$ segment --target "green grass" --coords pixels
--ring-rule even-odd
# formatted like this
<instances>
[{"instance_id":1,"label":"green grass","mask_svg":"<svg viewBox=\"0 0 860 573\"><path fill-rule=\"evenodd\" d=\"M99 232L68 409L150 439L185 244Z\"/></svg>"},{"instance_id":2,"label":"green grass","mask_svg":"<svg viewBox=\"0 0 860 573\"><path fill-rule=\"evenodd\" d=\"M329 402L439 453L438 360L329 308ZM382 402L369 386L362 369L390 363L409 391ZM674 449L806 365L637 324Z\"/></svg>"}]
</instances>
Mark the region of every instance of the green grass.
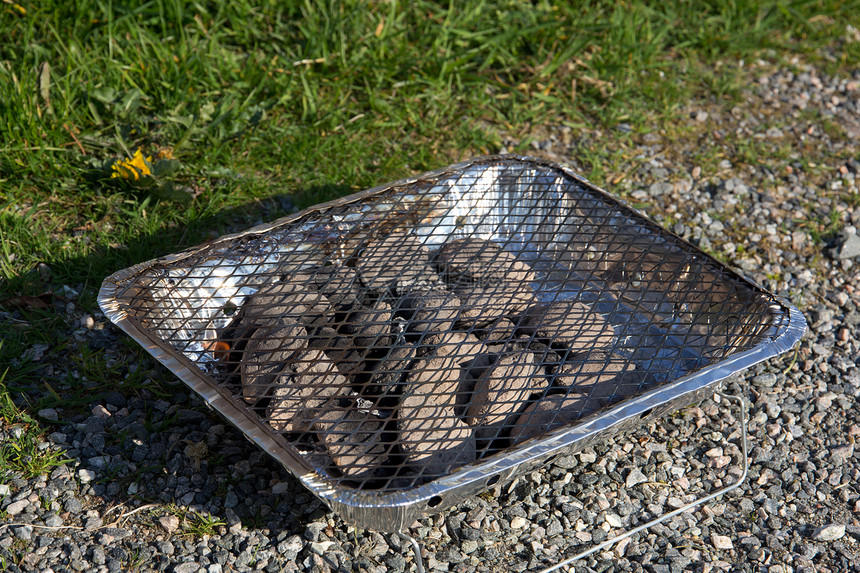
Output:
<instances>
[{"instance_id":1,"label":"green grass","mask_svg":"<svg viewBox=\"0 0 860 573\"><path fill-rule=\"evenodd\" d=\"M301 207L470 155L496 151L504 135L525 136L536 125L567 123L579 129L626 122L640 130L671 119L689 98L708 93L718 97L739 92L737 59L798 52L811 58L841 34L853 17L847 2L670 2L653 5L640 2L594 2L574 6L539 2L471 0L449 9L444 3L311 2L215 3L145 2L133 8L99 2L4 3L0 23L0 133L4 134L0 167L0 216L4 231L0 272L6 291L34 288L21 278L40 261L50 264L60 282L85 276L91 290L111 270L203 240L206 232L252 216L258 200L289 193ZM171 149L182 168L146 188L109 179L104 167L140 149L151 156L158 149ZM856 62L860 47L845 43L840 62ZM157 201L165 195L194 197L189 201Z\"/></svg>"},{"instance_id":2,"label":"green grass","mask_svg":"<svg viewBox=\"0 0 860 573\"><path fill-rule=\"evenodd\" d=\"M51 472L53 468L71 461L60 453L41 447L44 442L44 434L35 420L15 403L10 394L10 390L4 382L10 372L6 370L0 373L0 423L11 436L0 443L0 483L4 483L17 476L25 479Z\"/></svg>"},{"instance_id":3,"label":"green grass","mask_svg":"<svg viewBox=\"0 0 860 573\"><path fill-rule=\"evenodd\" d=\"M838 74L857 68L860 44L842 42L848 23L860 28L860 1L798 0L760 3L749 0L557 3L519 0L446 2L430 1L183 2L162 0L134 3L44 0L0 3L0 302L14 296L59 293L62 284L81 290L77 308L94 312L97 288L111 272L283 214L283 195L300 208L467 157L497 151L508 137L522 142L515 150L529 153L528 142L546 126L569 126L576 141L580 133L604 132L576 148L585 174L598 184L618 183L629 170L633 137L652 131L690 138L677 123L692 101L730 106L742 101L746 75L739 61L785 62L796 56ZM77 408L114 387L133 394L145 383L145 376L125 376L129 364L153 365L140 349L120 348L121 361L109 364L102 355L70 341L62 309L69 301L56 298L47 308L16 309L12 320L0 322L0 372L9 372L3 397L11 413L53 406ZM44 381L43 364L22 357L34 343L48 344L53 361L76 369L78 378ZM139 151L151 158L152 176L137 180L111 178L112 166ZM736 149L741 160L755 162L764 153L782 166L790 150L769 151L765 144L749 143ZM703 164L719 163L718 152L705 148L699 153ZM629 124L630 135L611 130L620 123ZM838 136L838 125L823 127Z\"/></svg>"}]
</instances>

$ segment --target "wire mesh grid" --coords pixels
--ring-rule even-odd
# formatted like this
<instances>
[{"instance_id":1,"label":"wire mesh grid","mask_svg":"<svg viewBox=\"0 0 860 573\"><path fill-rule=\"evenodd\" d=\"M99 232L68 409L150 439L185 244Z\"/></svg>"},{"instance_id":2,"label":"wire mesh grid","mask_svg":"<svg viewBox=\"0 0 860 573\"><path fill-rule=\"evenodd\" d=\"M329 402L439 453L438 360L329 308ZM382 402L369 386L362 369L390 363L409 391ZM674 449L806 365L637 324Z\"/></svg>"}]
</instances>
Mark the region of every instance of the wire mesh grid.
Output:
<instances>
[{"instance_id":1,"label":"wire mesh grid","mask_svg":"<svg viewBox=\"0 0 860 573\"><path fill-rule=\"evenodd\" d=\"M522 158L500 157L480 160L308 210L292 218L138 267L118 282L111 298L129 321L161 347L189 362L236 410L267 433L331 487L381 493L408 490L512 451L557 429L572 426L702 368L774 340L787 324L787 310L775 298L562 168Z\"/></svg>"}]
</instances>

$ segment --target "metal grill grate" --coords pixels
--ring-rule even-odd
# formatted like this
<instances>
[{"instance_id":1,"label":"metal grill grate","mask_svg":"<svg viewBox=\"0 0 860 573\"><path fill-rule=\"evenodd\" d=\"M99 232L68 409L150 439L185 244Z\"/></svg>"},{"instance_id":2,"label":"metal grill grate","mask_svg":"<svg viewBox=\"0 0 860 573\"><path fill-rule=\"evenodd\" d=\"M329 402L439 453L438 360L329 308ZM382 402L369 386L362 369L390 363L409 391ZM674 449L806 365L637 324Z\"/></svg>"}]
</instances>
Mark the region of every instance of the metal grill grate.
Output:
<instances>
[{"instance_id":1,"label":"metal grill grate","mask_svg":"<svg viewBox=\"0 0 860 573\"><path fill-rule=\"evenodd\" d=\"M753 363L790 348L804 327L791 319L789 307L563 168L523 158L506 156L478 160L311 209L285 220L118 273L106 281L100 301L110 317L139 340L242 430L299 475L322 498L369 510L411 503L439 507L442 493L450 503L501 468L516 473L522 452L534 452L563 430L602 420L605 434L620 422L618 406L634 402L651 408L676 401ZM715 375L712 367L763 349L767 350ZM677 385L703 371L712 372L695 387ZM451 476L467 477L449 488L438 486ZM669 387L654 403L639 399ZM385 497L394 492L413 492L412 497ZM797 337L784 340L789 327Z\"/></svg>"}]
</instances>

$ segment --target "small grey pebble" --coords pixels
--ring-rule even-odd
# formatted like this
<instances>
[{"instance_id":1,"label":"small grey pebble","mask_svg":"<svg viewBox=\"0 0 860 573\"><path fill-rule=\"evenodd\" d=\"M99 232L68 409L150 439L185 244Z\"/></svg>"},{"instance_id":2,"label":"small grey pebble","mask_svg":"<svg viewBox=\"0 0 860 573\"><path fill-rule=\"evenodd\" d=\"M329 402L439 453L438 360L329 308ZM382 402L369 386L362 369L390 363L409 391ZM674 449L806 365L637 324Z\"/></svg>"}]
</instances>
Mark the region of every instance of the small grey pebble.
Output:
<instances>
[{"instance_id":1,"label":"small grey pebble","mask_svg":"<svg viewBox=\"0 0 860 573\"><path fill-rule=\"evenodd\" d=\"M63 519L59 515L53 514L45 520L45 525L49 527L59 527L63 525Z\"/></svg>"},{"instance_id":2,"label":"small grey pebble","mask_svg":"<svg viewBox=\"0 0 860 573\"><path fill-rule=\"evenodd\" d=\"M757 386L772 387L776 384L777 380L776 374L771 372L766 372L756 376L752 379L752 383Z\"/></svg>"},{"instance_id":3,"label":"small grey pebble","mask_svg":"<svg viewBox=\"0 0 860 573\"><path fill-rule=\"evenodd\" d=\"M173 573L195 573L201 568L200 564L193 562L186 562L176 565L173 569Z\"/></svg>"},{"instance_id":4,"label":"small grey pebble","mask_svg":"<svg viewBox=\"0 0 860 573\"><path fill-rule=\"evenodd\" d=\"M238 496L232 491L228 491L225 497L224 506L226 508L234 508L239 504Z\"/></svg>"},{"instance_id":5,"label":"small grey pebble","mask_svg":"<svg viewBox=\"0 0 860 573\"><path fill-rule=\"evenodd\" d=\"M82 512L82 502L78 498L74 497L70 497L64 502L64 506L65 510L69 512L74 514Z\"/></svg>"},{"instance_id":6,"label":"small grey pebble","mask_svg":"<svg viewBox=\"0 0 860 573\"><path fill-rule=\"evenodd\" d=\"M92 548L91 557L92 561L97 565L102 565L106 562L106 557L104 551L101 547L96 546Z\"/></svg>"},{"instance_id":7,"label":"small grey pebble","mask_svg":"<svg viewBox=\"0 0 860 573\"><path fill-rule=\"evenodd\" d=\"M30 525L22 525L12 528L15 536L24 541L30 541L32 538L33 530L34 528Z\"/></svg>"},{"instance_id":8,"label":"small grey pebble","mask_svg":"<svg viewBox=\"0 0 860 573\"><path fill-rule=\"evenodd\" d=\"M38 416L47 420L56 421L58 420L58 414L56 410L52 408L46 408L38 411L37 414Z\"/></svg>"}]
</instances>

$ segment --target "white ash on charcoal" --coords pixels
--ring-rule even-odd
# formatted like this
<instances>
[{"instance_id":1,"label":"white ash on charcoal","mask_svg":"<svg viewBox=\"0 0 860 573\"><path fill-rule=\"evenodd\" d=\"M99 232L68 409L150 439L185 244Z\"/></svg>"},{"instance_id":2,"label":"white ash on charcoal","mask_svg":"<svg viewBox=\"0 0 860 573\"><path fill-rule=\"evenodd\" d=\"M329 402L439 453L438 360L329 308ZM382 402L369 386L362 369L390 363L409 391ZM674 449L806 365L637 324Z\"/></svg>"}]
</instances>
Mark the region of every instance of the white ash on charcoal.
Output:
<instances>
[{"instance_id":1,"label":"white ash on charcoal","mask_svg":"<svg viewBox=\"0 0 860 573\"><path fill-rule=\"evenodd\" d=\"M308 342L309 347L322 350L325 354L336 366L340 372L351 379L368 371L368 359L371 349L365 346L358 344L353 336L342 334L330 327L325 326L319 328L312 332Z\"/></svg>"},{"instance_id":2,"label":"white ash on charcoal","mask_svg":"<svg viewBox=\"0 0 860 573\"><path fill-rule=\"evenodd\" d=\"M400 448L405 455L407 463L424 469L431 474L442 475L454 468L476 460L476 444L473 430L460 419L455 410L461 378L457 362L462 359L456 344L446 344L436 348L435 352L416 362L407 378L397 417Z\"/></svg>"},{"instance_id":3,"label":"white ash on charcoal","mask_svg":"<svg viewBox=\"0 0 860 573\"><path fill-rule=\"evenodd\" d=\"M539 302L531 288L525 283L518 283L510 281L505 281L490 285L476 285L466 286L460 285L453 287L453 292L461 299L461 309L455 326L459 329L479 328L487 326L500 318L519 315Z\"/></svg>"},{"instance_id":4,"label":"white ash on charcoal","mask_svg":"<svg viewBox=\"0 0 860 573\"><path fill-rule=\"evenodd\" d=\"M419 341L419 348L422 355L434 351L438 354L442 350L454 368L465 367L472 367L472 363L477 361L482 364L489 365L488 359L491 352L490 348L484 343L471 334L456 331L427 334Z\"/></svg>"},{"instance_id":5,"label":"white ash on charcoal","mask_svg":"<svg viewBox=\"0 0 860 573\"><path fill-rule=\"evenodd\" d=\"M551 376L554 385L565 388L575 393L606 397L612 396L610 388L620 390L632 390L634 395L644 381L644 377L637 369L636 365L630 360L619 354L603 350L594 351L580 354L569 360L559 364ZM633 394L618 394L622 396Z\"/></svg>"},{"instance_id":6,"label":"white ash on charcoal","mask_svg":"<svg viewBox=\"0 0 860 573\"><path fill-rule=\"evenodd\" d=\"M412 286L427 284L428 277L432 279L434 275L429 265L429 251L416 237L403 233L395 233L383 238L370 242L358 258L356 267L363 285L371 292L380 295L393 288L408 290Z\"/></svg>"},{"instance_id":7,"label":"white ash on charcoal","mask_svg":"<svg viewBox=\"0 0 860 573\"><path fill-rule=\"evenodd\" d=\"M361 386L361 394L367 397L382 396L393 396L399 389L411 365L416 359L418 355L418 345L404 343L392 346L386 350L384 355L375 361L370 372L368 381Z\"/></svg>"},{"instance_id":8,"label":"white ash on charcoal","mask_svg":"<svg viewBox=\"0 0 860 573\"><path fill-rule=\"evenodd\" d=\"M288 365L294 353L305 346L307 339L307 333L304 327L297 324L287 324L283 321L276 325L256 328L245 346L240 365L243 398L250 403L254 403L269 392L275 379Z\"/></svg>"},{"instance_id":9,"label":"white ash on charcoal","mask_svg":"<svg viewBox=\"0 0 860 573\"><path fill-rule=\"evenodd\" d=\"M471 331L478 339L484 341L488 344L495 342L505 342L515 337L516 331L516 324L508 318L499 318L499 319L479 329L475 329Z\"/></svg>"},{"instance_id":10,"label":"white ash on charcoal","mask_svg":"<svg viewBox=\"0 0 860 573\"><path fill-rule=\"evenodd\" d=\"M524 411L538 411L544 420L558 406L554 397L546 407L539 405L551 387L560 392L568 384L595 397L584 402L571 398L561 410L568 413L578 402L590 407L627 391L614 368L616 357L606 358L608 374L601 376L595 363L581 360L582 350L609 347L616 333L603 316L582 303L562 301L539 305L530 284L536 279L533 269L496 244L480 239L460 240L441 246L430 265L429 251L416 239L400 233L370 242L356 259L356 267L327 267L293 274L251 296L231 327L234 332L254 332L241 356L242 394L251 403L263 399L268 423L278 432L313 435L340 473L356 479L392 471L438 476L476 460L478 440L489 443L508 439L508 432ZM280 320L282 342L264 340L275 320ZM393 458L375 455L382 446L398 450ZM545 420L520 431L528 433L551 423ZM350 431L334 431L337 415ZM379 419L363 420L369 408L379 414ZM387 467L364 468L370 459ZM282 325L292 320L294 333ZM374 443L346 443L366 438ZM352 459L363 460L349 468ZM390 422L388 433L380 428Z\"/></svg>"},{"instance_id":11,"label":"white ash on charcoal","mask_svg":"<svg viewBox=\"0 0 860 573\"><path fill-rule=\"evenodd\" d=\"M475 383L465 420L469 425L477 428L477 437L484 439L495 438L524 406L532 395L547 389L548 381L544 376L541 366L535 359L534 352L528 348L517 351L512 351L498 356L496 360L480 374Z\"/></svg>"},{"instance_id":12,"label":"white ash on charcoal","mask_svg":"<svg viewBox=\"0 0 860 573\"><path fill-rule=\"evenodd\" d=\"M364 290L361 286L356 270L350 267L330 265L314 270L310 279L310 283L329 300L331 304L337 308L346 307L352 307L360 303L364 295Z\"/></svg>"},{"instance_id":13,"label":"white ash on charcoal","mask_svg":"<svg viewBox=\"0 0 860 573\"><path fill-rule=\"evenodd\" d=\"M535 279L534 271L529 266L491 241L479 239L461 239L443 245L436 254L433 261L442 278L461 300L461 310L457 325L458 329L487 326L497 319L509 315L516 315L538 302L530 285Z\"/></svg>"},{"instance_id":14,"label":"white ash on charcoal","mask_svg":"<svg viewBox=\"0 0 860 573\"><path fill-rule=\"evenodd\" d=\"M615 332L612 326L602 315L583 303L564 300L530 307L520 319L519 328L523 332L566 345L572 351L581 351L610 346L615 338Z\"/></svg>"},{"instance_id":15,"label":"white ash on charcoal","mask_svg":"<svg viewBox=\"0 0 860 573\"><path fill-rule=\"evenodd\" d=\"M441 332L450 330L461 311L461 301L456 295L440 288L422 292L411 292L399 299L397 314L406 320L404 328L408 333Z\"/></svg>"},{"instance_id":16,"label":"white ash on charcoal","mask_svg":"<svg viewBox=\"0 0 860 573\"><path fill-rule=\"evenodd\" d=\"M400 435L398 442L408 464L418 470L434 476L444 475L457 468L474 461L477 457L477 447L474 430L454 414L453 405L433 396L414 394L403 398L398 419L398 428Z\"/></svg>"},{"instance_id":17,"label":"white ash on charcoal","mask_svg":"<svg viewBox=\"0 0 860 573\"><path fill-rule=\"evenodd\" d=\"M436 254L433 262L445 282L451 285L493 285L504 282L530 283L535 281L535 274L529 265L517 259L515 255L503 249L494 242L481 239L467 238L445 243Z\"/></svg>"},{"instance_id":18,"label":"white ash on charcoal","mask_svg":"<svg viewBox=\"0 0 860 573\"><path fill-rule=\"evenodd\" d=\"M337 468L347 478L364 479L376 476L386 465L388 456L393 446L391 442L384 439L384 421L353 406L348 408L330 407L308 423L309 429L317 435Z\"/></svg>"},{"instance_id":19,"label":"white ash on charcoal","mask_svg":"<svg viewBox=\"0 0 860 573\"><path fill-rule=\"evenodd\" d=\"M315 290L310 283L311 277L303 273L297 273L284 281L263 287L243 304L238 321L246 327L253 325L265 325L277 320L285 320L310 326L326 323L332 319L334 310L328 299L321 293Z\"/></svg>"},{"instance_id":20,"label":"white ash on charcoal","mask_svg":"<svg viewBox=\"0 0 860 573\"><path fill-rule=\"evenodd\" d=\"M584 395L570 395L557 394L547 396L533 403L518 416L512 424L510 435L511 444L515 445L571 423L588 414L599 411L603 406L599 401Z\"/></svg>"},{"instance_id":21,"label":"white ash on charcoal","mask_svg":"<svg viewBox=\"0 0 860 573\"><path fill-rule=\"evenodd\" d=\"M356 347L375 348L388 347L392 341L392 328L393 312L391 304L381 298L368 307L362 307L350 314L346 320L339 326L339 331L350 336Z\"/></svg>"},{"instance_id":22,"label":"white ash on charcoal","mask_svg":"<svg viewBox=\"0 0 860 573\"><path fill-rule=\"evenodd\" d=\"M286 363L283 369L273 381L270 387L270 398L266 413L268 423L276 430L286 432L303 431L308 429L303 421L314 416L316 412L337 398L346 396L350 389L347 379L341 374L336 366L321 350L313 349L296 353Z\"/></svg>"}]
</instances>

